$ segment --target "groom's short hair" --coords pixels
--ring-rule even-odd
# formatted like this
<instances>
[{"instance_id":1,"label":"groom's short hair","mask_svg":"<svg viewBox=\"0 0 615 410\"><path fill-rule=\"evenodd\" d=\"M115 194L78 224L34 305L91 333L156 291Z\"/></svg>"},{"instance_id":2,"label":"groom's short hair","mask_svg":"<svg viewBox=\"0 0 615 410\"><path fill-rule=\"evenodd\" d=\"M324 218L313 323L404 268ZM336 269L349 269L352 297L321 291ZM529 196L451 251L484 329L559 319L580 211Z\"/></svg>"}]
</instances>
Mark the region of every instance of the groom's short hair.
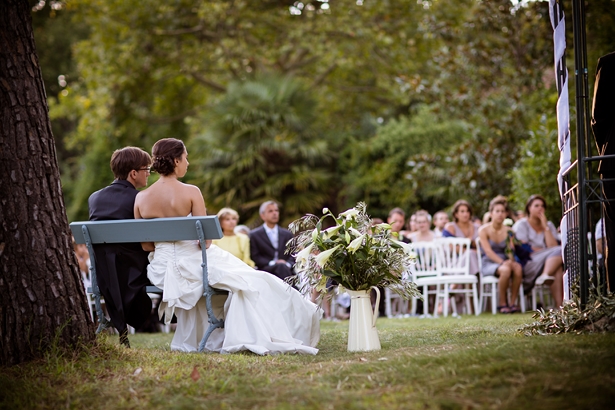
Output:
<instances>
[{"instance_id":1,"label":"groom's short hair","mask_svg":"<svg viewBox=\"0 0 615 410\"><path fill-rule=\"evenodd\" d=\"M139 169L150 166L152 161L150 155L145 151L140 148L129 146L117 150L113 152L110 163L110 166L115 178L119 180L126 180L130 171Z\"/></svg>"}]
</instances>

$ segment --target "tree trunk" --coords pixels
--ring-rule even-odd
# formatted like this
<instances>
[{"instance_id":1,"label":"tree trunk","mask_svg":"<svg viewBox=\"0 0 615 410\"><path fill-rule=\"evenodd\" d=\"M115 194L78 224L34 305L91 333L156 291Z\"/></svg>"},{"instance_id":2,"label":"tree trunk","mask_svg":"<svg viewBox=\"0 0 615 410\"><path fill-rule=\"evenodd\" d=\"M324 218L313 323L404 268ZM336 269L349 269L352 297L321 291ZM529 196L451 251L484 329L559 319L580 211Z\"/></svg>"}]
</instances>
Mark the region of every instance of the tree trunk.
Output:
<instances>
[{"instance_id":1,"label":"tree trunk","mask_svg":"<svg viewBox=\"0 0 615 410\"><path fill-rule=\"evenodd\" d=\"M55 147L48 115L46 97L34 42L29 4L27 0L1 0L0 5L0 272L0 364L14 364L40 357L51 346L69 347L81 342L91 342L95 337L83 285L73 249L65 211Z\"/></svg>"}]
</instances>

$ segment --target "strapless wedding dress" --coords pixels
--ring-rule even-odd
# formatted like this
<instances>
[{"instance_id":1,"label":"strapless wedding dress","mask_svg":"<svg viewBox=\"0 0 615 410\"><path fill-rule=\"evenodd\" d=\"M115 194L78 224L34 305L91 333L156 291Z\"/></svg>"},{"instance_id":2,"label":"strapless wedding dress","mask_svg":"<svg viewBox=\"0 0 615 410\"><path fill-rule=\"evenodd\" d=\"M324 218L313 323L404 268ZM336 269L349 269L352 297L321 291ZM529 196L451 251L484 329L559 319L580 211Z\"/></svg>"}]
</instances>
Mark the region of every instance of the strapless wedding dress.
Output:
<instances>
[{"instance_id":1,"label":"strapless wedding dress","mask_svg":"<svg viewBox=\"0 0 615 410\"><path fill-rule=\"evenodd\" d=\"M206 344L206 350L227 353L248 350L260 355L293 352L309 354L316 354L320 333L319 327L322 310L280 279L269 273L253 269L238 258L212 244L207 251L207 264L210 285L215 288L229 291L228 297L224 295L212 297L214 313L225 320L225 327L213 331ZM209 324L202 284L202 252L196 241L156 242L155 251L150 254L150 263L148 267L148 276L151 282L163 290L163 299L159 308L160 317L165 313L165 321L170 321L174 313L177 318L177 328L171 344L171 350L191 352L198 350L198 346Z\"/></svg>"}]
</instances>

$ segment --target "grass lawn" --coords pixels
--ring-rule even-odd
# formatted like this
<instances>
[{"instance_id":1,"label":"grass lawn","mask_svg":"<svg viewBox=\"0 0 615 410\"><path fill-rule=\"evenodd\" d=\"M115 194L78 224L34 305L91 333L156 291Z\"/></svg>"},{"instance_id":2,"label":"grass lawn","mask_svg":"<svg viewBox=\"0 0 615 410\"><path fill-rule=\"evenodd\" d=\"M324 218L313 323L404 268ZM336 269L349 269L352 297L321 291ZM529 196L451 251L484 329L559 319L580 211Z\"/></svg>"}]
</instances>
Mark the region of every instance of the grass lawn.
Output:
<instances>
[{"instance_id":1,"label":"grass lawn","mask_svg":"<svg viewBox=\"0 0 615 410\"><path fill-rule=\"evenodd\" d=\"M51 353L46 360L0 370L0 409L114 409L118 408L141 409L249 408L282 409L479 408L594 409L615 408L615 334L572 334L526 337L516 331L520 326L533 321L531 315L483 315L476 317L425 319L377 319L382 351L349 354L346 350L348 322L321 322L320 354L313 356L296 355L260 356L248 353L229 355L176 353L169 350L172 334L138 334L130 336L132 350L117 345L117 336L101 336L99 346L80 353Z\"/></svg>"}]
</instances>

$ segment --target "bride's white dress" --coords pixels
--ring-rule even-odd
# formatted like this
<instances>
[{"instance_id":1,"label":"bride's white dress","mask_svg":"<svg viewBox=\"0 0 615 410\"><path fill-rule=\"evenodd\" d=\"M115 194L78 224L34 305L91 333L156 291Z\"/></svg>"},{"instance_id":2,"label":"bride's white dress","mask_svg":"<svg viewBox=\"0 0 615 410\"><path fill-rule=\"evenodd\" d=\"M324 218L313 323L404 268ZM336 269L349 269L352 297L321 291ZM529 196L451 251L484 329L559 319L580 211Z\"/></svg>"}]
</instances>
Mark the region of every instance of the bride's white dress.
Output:
<instances>
[{"instance_id":1,"label":"bride's white dress","mask_svg":"<svg viewBox=\"0 0 615 410\"><path fill-rule=\"evenodd\" d=\"M212 244L207 251L208 280L212 287L229 291L229 296L213 296L213 309L217 317L224 317L225 327L213 331L206 344L206 350L228 353L249 350L259 355L291 352L315 354L319 351L315 347L319 340L322 311L314 304L302 297L300 293L278 278L266 272L255 270L236 257ZM160 315L165 314L165 321L170 321L174 313L177 318L177 326L170 349L191 352L196 350L209 324L202 284L202 252L196 241L179 241L175 242L160 242L155 244L155 251L150 254L150 263L148 267L148 276L153 285L163 289L163 298L159 310Z\"/></svg>"}]
</instances>

